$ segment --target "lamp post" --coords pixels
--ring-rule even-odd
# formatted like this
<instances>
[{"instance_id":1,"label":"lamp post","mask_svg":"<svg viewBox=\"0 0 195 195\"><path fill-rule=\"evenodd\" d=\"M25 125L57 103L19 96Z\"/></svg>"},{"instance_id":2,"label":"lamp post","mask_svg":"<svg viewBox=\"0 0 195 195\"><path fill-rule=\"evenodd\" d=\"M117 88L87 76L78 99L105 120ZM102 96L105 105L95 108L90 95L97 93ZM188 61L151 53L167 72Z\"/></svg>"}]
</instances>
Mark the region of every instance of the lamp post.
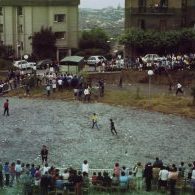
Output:
<instances>
[{"instance_id":1,"label":"lamp post","mask_svg":"<svg viewBox=\"0 0 195 195\"><path fill-rule=\"evenodd\" d=\"M149 101L150 100L151 94L151 77L154 73L153 70L148 70L149 82L149 86L148 91L149 95L148 93L149 97Z\"/></svg>"}]
</instances>

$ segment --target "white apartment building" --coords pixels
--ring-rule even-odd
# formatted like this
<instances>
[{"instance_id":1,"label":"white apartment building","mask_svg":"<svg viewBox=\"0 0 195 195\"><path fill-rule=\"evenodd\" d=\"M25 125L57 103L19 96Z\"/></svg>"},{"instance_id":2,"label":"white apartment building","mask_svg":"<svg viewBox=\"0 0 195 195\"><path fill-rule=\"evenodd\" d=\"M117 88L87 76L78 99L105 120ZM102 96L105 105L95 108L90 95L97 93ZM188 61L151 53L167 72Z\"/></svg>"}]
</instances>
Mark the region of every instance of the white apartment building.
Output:
<instances>
[{"instance_id":1,"label":"white apartment building","mask_svg":"<svg viewBox=\"0 0 195 195\"><path fill-rule=\"evenodd\" d=\"M11 45L15 51L15 56L20 57L26 54L32 54L32 45L31 47L32 40L31 38L34 32L39 32L41 29L41 27L51 27L56 36L57 40L56 44L57 50L56 57L58 60L67 55L71 55L71 48L78 48L78 37L79 33L78 24L78 6L81 0L0 0L0 38L1 42L5 45Z\"/></svg>"}]
</instances>

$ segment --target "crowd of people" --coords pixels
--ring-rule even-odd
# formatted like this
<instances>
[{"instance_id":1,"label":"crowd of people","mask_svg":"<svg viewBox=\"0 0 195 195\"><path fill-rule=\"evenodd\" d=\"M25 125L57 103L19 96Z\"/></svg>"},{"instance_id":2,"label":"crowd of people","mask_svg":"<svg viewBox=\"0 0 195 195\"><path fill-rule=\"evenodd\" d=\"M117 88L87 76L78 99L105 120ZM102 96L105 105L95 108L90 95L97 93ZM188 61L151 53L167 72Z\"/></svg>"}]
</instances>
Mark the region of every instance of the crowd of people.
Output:
<instances>
[{"instance_id":1,"label":"crowd of people","mask_svg":"<svg viewBox=\"0 0 195 195\"><path fill-rule=\"evenodd\" d=\"M77 170L71 167L62 170L48 164L47 158L43 158L42 165L35 166L34 164L25 164L20 161L10 163L5 161L4 166L0 160L0 187L11 187L16 184L22 184L24 195L31 195L34 189L39 189L41 195L47 195L49 191L61 190L74 191L76 195L80 195L83 189L89 190L90 186L97 190L109 190L132 191L134 190L140 192L144 190L143 187L147 191L168 191L169 189L171 195L179 194L176 191L177 186L183 187L188 184L191 185L191 193L195 195L195 162L186 165L183 161L177 166L174 164L166 165L158 157L153 163L149 162L144 165L139 161L133 168L128 168L125 166L120 166L118 162L113 167L112 175L107 171L100 171L91 173L88 161L84 160L81 166L81 169ZM48 150L44 147L41 151L42 156L42 150Z\"/></svg>"},{"instance_id":2,"label":"crowd of people","mask_svg":"<svg viewBox=\"0 0 195 195\"><path fill-rule=\"evenodd\" d=\"M47 71L43 74L42 75L34 74L24 73L24 71L18 71L20 70L13 71L13 70L8 72L7 78L3 81L4 80L0 80L0 95L10 90L16 89L21 87L24 88L25 94L25 95L29 96L31 92L32 89L38 87L42 87L46 90L47 96L49 96L57 91L62 92L67 89L69 89L73 90L73 94L76 100L81 100L87 102L91 101L91 96L97 97L103 97L104 95L104 81L100 79L93 87L91 82L86 82L86 81L82 76L74 74L64 73L66 74L61 74L54 71Z\"/></svg>"}]
</instances>

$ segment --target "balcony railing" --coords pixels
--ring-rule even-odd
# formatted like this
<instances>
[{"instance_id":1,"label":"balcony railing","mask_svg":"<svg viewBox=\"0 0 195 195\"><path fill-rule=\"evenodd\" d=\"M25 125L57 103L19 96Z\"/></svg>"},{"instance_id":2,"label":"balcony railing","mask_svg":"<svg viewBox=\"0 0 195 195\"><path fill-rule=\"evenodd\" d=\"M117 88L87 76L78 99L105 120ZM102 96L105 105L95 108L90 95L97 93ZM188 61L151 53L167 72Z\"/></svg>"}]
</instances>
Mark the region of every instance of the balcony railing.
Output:
<instances>
[{"instance_id":1,"label":"balcony railing","mask_svg":"<svg viewBox=\"0 0 195 195\"><path fill-rule=\"evenodd\" d=\"M173 14L175 13L175 9L173 9L166 7L140 7L136 9L134 8L135 9L131 9L131 14L135 15L139 14L152 15L150 14L154 15L152 14L156 15L169 14Z\"/></svg>"}]
</instances>

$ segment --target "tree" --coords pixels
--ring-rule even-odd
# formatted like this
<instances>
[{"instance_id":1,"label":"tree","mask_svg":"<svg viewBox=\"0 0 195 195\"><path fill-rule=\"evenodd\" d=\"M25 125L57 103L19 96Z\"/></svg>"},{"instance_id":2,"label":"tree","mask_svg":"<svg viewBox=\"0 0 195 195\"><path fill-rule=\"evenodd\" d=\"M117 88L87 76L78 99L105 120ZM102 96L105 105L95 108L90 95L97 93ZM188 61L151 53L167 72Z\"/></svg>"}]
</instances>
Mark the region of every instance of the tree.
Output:
<instances>
[{"instance_id":1,"label":"tree","mask_svg":"<svg viewBox=\"0 0 195 195\"><path fill-rule=\"evenodd\" d=\"M54 33L53 33L51 28L46 28L42 27L40 32L36 32L32 37L32 45L33 55L37 57L35 58L42 59L48 58L52 59L55 58L56 50L56 45L55 47L56 42L56 38Z\"/></svg>"},{"instance_id":2,"label":"tree","mask_svg":"<svg viewBox=\"0 0 195 195\"><path fill-rule=\"evenodd\" d=\"M102 29L96 28L97 29L93 29L90 31L83 31L81 38L79 42L79 47L81 50L85 50L88 54L89 50L91 51L90 55L95 54L107 54L110 50L110 46L108 42L108 37L104 31Z\"/></svg>"},{"instance_id":3,"label":"tree","mask_svg":"<svg viewBox=\"0 0 195 195\"><path fill-rule=\"evenodd\" d=\"M153 53L153 52L161 54L174 53L180 52L184 53L188 53L193 51L193 42L195 42L195 31L192 29L170 30L171 31L161 32L153 30L146 30L146 31L139 29L132 28L130 30L120 37L120 42L128 46L133 50L137 52L134 52L140 54L149 53Z\"/></svg>"}]
</instances>

